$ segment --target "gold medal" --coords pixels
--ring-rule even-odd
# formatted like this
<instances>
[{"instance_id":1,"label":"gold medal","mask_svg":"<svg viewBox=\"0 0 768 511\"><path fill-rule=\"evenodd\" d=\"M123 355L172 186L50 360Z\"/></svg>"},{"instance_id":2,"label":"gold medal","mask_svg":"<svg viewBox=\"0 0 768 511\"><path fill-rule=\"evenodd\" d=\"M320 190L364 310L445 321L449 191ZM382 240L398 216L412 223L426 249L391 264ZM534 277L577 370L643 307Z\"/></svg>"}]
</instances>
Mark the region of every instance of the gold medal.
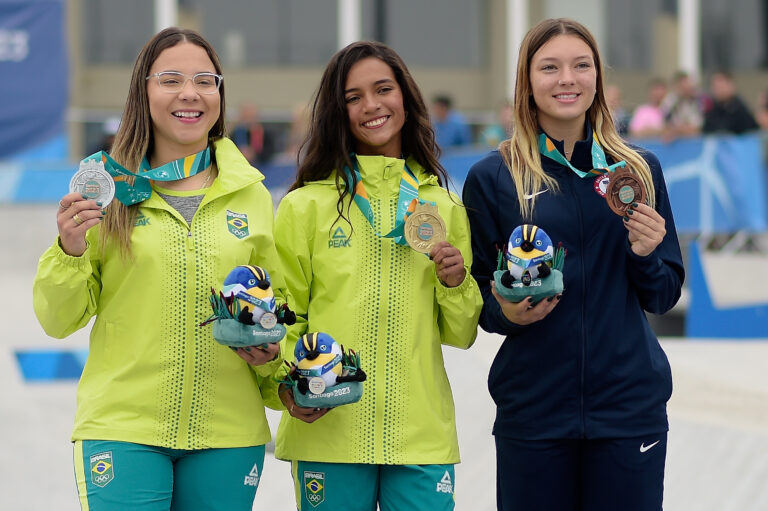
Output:
<instances>
[{"instance_id":1,"label":"gold medal","mask_svg":"<svg viewBox=\"0 0 768 511\"><path fill-rule=\"evenodd\" d=\"M404 230L404 236L411 248L418 252L428 254L434 245L442 241L446 240L446 229L444 221L440 216L436 205L423 203L418 203L415 207L414 211L409 215L405 221Z\"/></svg>"}]
</instances>

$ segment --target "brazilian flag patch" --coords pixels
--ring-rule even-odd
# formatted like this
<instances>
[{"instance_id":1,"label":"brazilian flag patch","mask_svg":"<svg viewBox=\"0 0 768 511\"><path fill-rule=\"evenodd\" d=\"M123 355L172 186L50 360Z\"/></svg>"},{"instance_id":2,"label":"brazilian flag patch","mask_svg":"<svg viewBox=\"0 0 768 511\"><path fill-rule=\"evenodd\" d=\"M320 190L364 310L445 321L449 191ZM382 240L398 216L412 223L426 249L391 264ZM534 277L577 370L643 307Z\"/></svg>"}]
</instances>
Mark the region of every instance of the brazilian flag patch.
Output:
<instances>
[{"instance_id":1,"label":"brazilian flag patch","mask_svg":"<svg viewBox=\"0 0 768 511\"><path fill-rule=\"evenodd\" d=\"M324 494L325 474L322 472L317 472L305 471L303 479L306 500L314 507L316 507L324 501Z\"/></svg>"},{"instance_id":2,"label":"brazilian flag patch","mask_svg":"<svg viewBox=\"0 0 768 511\"><path fill-rule=\"evenodd\" d=\"M96 486L103 487L105 486L114 479L114 464L111 451L92 455L90 458L90 466L91 480Z\"/></svg>"},{"instance_id":3,"label":"brazilian flag patch","mask_svg":"<svg viewBox=\"0 0 768 511\"><path fill-rule=\"evenodd\" d=\"M228 230L239 239L243 239L249 235L248 222L247 214L242 214L227 210L227 222Z\"/></svg>"}]
</instances>

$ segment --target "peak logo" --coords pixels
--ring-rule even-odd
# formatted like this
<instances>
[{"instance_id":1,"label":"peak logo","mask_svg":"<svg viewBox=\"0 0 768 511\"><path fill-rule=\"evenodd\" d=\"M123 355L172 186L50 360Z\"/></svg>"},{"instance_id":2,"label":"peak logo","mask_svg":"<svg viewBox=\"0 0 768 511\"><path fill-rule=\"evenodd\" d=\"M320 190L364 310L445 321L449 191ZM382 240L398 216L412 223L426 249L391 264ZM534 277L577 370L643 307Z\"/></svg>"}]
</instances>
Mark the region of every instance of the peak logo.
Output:
<instances>
[{"instance_id":1,"label":"peak logo","mask_svg":"<svg viewBox=\"0 0 768 511\"><path fill-rule=\"evenodd\" d=\"M449 472L446 470L441 480L437 484L436 488L436 492L441 493L446 493L453 494L452 481Z\"/></svg>"},{"instance_id":2,"label":"peak logo","mask_svg":"<svg viewBox=\"0 0 768 511\"><path fill-rule=\"evenodd\" d=\"M259 479L259 475L258 464L255 464L248 475L245 476L244 485L258 487Z\"/></svg>"},{"instance_id":3,"label":"peak logo","mask_svg":"<svg viewBox=\"0 0 768 511\"><path fill-rule=\"evenodd\" d=\"M344 231L341 226L338 226L328 240L328 248L342 248L351 246L351 241L347 235Z\"/></svg>"}]
</instances>

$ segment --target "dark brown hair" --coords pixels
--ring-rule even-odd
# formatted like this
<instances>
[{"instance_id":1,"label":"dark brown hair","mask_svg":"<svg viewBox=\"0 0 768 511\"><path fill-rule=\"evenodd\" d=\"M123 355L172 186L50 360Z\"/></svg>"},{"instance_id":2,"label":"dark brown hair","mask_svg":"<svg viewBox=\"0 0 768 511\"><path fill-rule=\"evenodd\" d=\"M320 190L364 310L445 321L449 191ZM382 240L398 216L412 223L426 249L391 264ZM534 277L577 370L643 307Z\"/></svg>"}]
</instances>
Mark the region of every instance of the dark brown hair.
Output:
<instances>
[{"instance_id":1,"label":"dark brown hair","mask_svg":"<svg viewBox=\"0 0 768 511\"><path fill-rule=\"evenodd\" d=\"M331 59L324 72L312 106L309 130L300 152L306 154L298 164L297 177L290 190L299 188L310 182L328 178L337 169L336 182L340 196L336 206L339 216L346 219L343 210L344 199L350 192L354 194L355 177L351 182L342 170L345 166L353 168L350 153L355 150L356 140L351 132L344 92L348 74L353 65L363 59L371 57L379 59L390 67L402 92L406 121L401 131L403 156L414 158L429 173L437 176L440 184L447 183L447 175L439 160L439 149L435 142L435 134L430 122L428 111L420 91L403 61L396 52L385 44L369 41L360 41L351 44L336 53Z\"/></svg>"}]
</instances>

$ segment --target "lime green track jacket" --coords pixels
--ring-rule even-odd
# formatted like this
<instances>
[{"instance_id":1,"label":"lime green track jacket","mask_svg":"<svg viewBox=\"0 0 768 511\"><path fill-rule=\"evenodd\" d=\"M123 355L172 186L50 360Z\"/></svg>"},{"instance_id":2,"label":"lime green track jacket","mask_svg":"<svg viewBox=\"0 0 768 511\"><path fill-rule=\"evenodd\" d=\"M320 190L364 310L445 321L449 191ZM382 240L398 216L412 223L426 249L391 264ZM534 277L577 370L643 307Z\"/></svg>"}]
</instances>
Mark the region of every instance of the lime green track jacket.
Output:
<instances>
[{"instance_id":1,"label":"lime green track jacket","mask_svg":"<svg viewBox=\"0 0 768 511\"><path fill-rule=\"evenodd\" d=\"M283 414L277 435L276 456L281 459L352 463L389 464L443 464L460 462L452 395L443 360L441 344L467 349L475 339L482 300L478 287L468 271L471 264L470 236L466 212L454 195L452 199L422 167L409 158L408 164L419 180L419 199L435 202L445 222L449 241L463 253L468 277L457 288L445 288L437 278L433 263L428 257L390 239L377 237L356 204L348 208L352 227L337 215L338 194L333 175L325 180L311 183L288 194L280 203L276 217L275 240L299 321L289 331L284 348L285 358L292 358L296 339L305 332L327 332L341 344L360 353L363 367L368 376L361 401L336 408L311 425ZM376 231L386 233L393 229L403 160L378 156L358 156L361 173L376 219Z\"/></svg>"},{"instance_id":2,"label":"lime green track jacket","mask_svg":"<svg viewBox=\"0 0 768 511\"><path fill-rule=\"evenodd\" d=\"M51 337L62 338L87 325L94 315L89 354L77 391L77 410L72 440L96 439L124 441L181 449L193 449L261 445L271 440L260 385L277 406L271 375L282 360L252 368L231 350L212 339L212 326L197 326L212 314L209 299L211 287L219 290L227 274L238 264L256 264L269 270L276 294L281 295L282 284L272 233L274 211L271 196L262 183L263 175L250 166L231 141L223 138L214 145L219 174L205 196L190 225L156 193L140 205L131 239L134 261L123 260L111 243L102 251L99 242L99 225L87 232L88 249L80 258L65 255L57 241L41 256L34 284L34 310L43 328Z\"/></svg>"}]
</instances>

